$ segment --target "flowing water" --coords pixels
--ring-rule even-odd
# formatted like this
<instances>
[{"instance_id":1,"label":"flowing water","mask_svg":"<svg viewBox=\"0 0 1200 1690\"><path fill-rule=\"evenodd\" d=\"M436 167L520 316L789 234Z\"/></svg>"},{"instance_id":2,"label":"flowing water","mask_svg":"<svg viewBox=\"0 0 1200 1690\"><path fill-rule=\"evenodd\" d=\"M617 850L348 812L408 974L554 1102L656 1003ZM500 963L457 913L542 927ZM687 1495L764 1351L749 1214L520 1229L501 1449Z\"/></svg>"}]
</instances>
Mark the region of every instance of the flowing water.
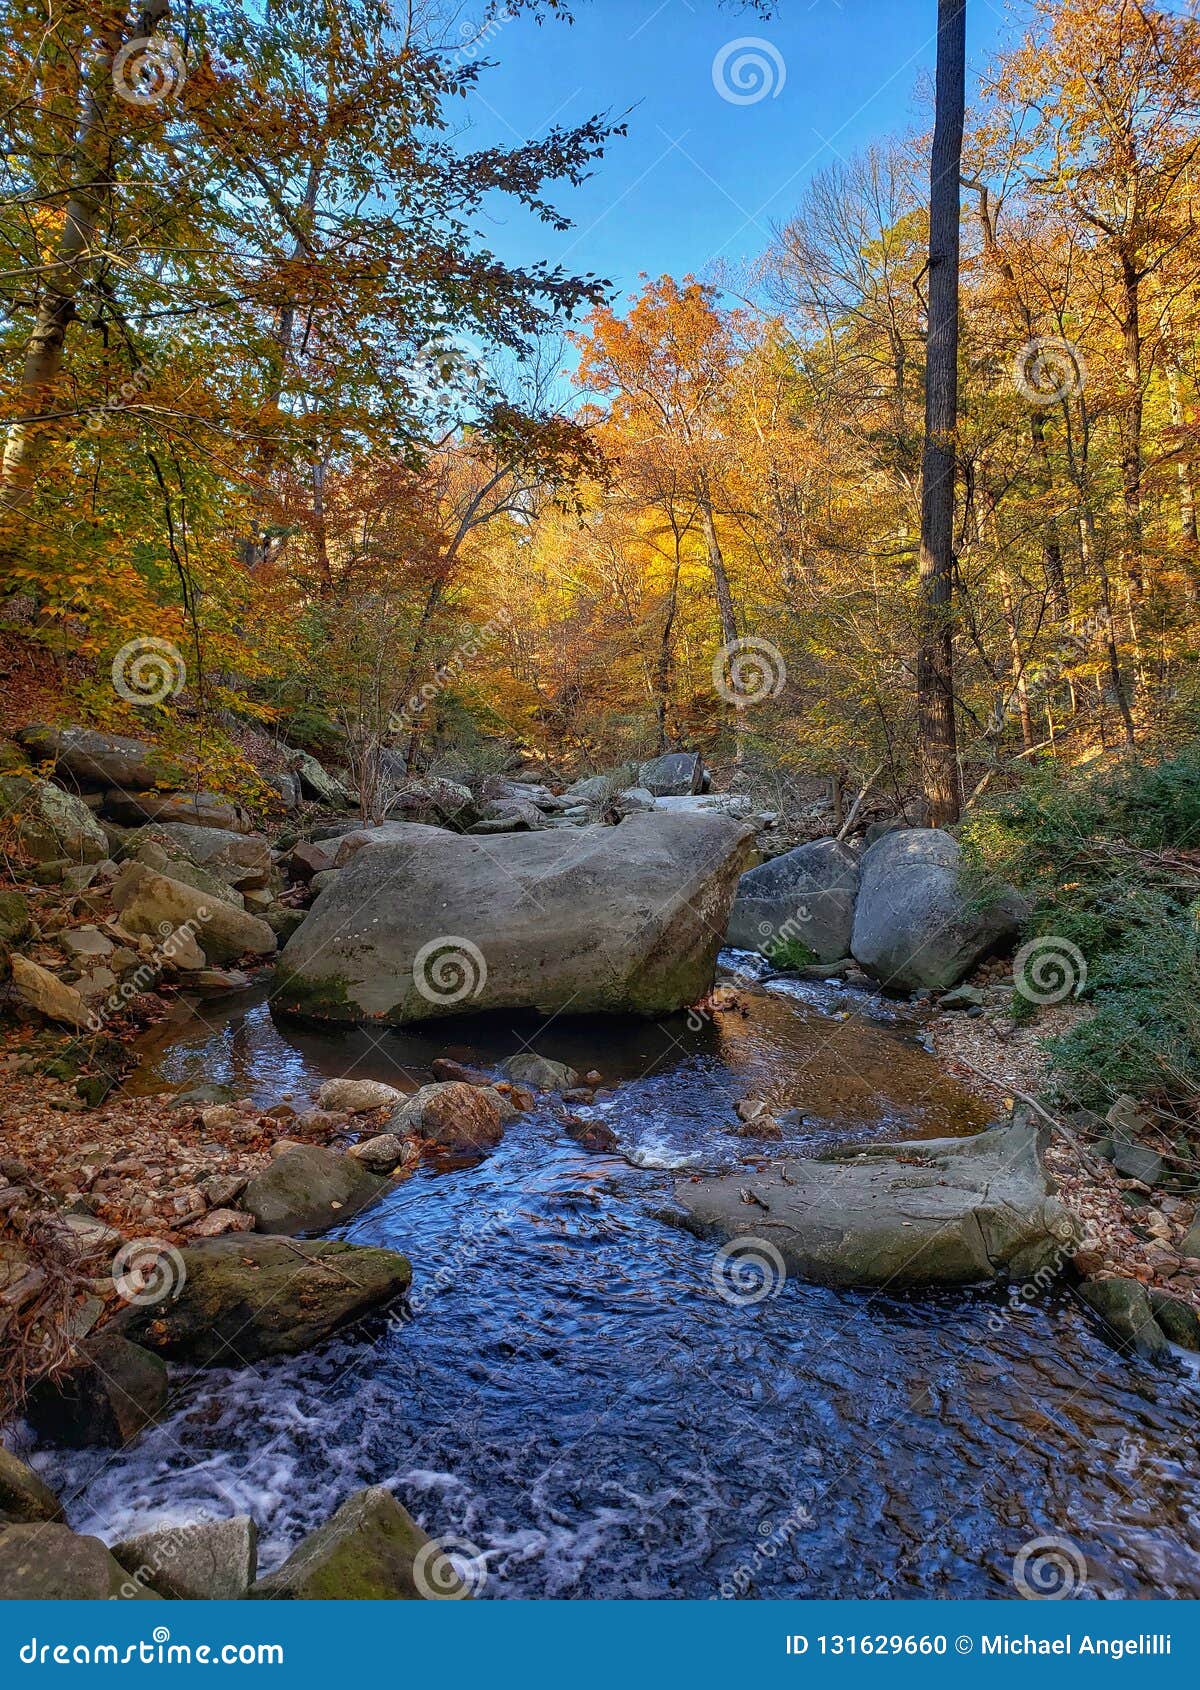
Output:
<instances>
[{"instance_id":1,"label":"flowing water","mask_svg":"<svg viewBox=\"0 0 1200 1690\"><path fill-rule=\"evenodd\" d=\"M511 1125L496 1152L468 1166L426 1165L345 1232L350 1239L406 1251L416 1271L412 1307L298 1358L234 1372L175 1376L176 1411L127 1452L38 1458L50 1477L73 1493L71 1524L112 1539L153 1523L250 1511L261 1525L261 1564L270 1567L357 1486L387 1483L433 1535L458 1541L485 1598L600 1597L1011 1596L1014 1558L1033 1538L1062 1538L1087 1563L1082 1595L1200 1595L1200 1473L1195 1375L1122 1361L1066 1290L1011 1300L999 1290L901 1297L786 1283L754 1303L730 1302L713 1247L671 1224L672 1185L691 1170L732 1166L781 1149L733 1135L733 1102L751 1092L794 1111L785 1150L862 1138L971 1132L985 1123L982 1107L937 1070L913 1027L881 1000L835 987L762 979L710 1020L554 1022L536 1038L540 1054L602 1071L613 1090L591 1109L616 1130L620 1153L590 1154L571 1139L549 1104ZM308 1096L331 1073L421 1084L435 1055L494 1064L535 1032L509 1021L334 1035L275 1024L255 992L181 1018L145 1048L144 1090L221 1080L265 1103Z\"/></svg>"}]
</instances>

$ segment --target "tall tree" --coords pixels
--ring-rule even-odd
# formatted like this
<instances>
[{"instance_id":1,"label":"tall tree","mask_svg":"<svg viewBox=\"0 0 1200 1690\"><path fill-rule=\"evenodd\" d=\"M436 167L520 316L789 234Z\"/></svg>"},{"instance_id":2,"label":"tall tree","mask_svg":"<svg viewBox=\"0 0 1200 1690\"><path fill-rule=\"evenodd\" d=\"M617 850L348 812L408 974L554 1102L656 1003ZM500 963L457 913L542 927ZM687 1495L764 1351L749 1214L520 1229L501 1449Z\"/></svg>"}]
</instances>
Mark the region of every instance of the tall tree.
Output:
<instances>
[{"instance_id":1,"label":"tall tree","mask_svg":"<svg viewBox=\"0 0 1200 1690\"><path fill-rule=\"evenodd\" d=\"M920 750L929 825L940 826L956 821L960 810L956 747L952 627L953 545L957 413L960 222L960 182L965 100L965 38L966 0L938 0L938 28L935 125L931 161L925 428L922 487L917 674Z\"/></svg>"}]
</instances>

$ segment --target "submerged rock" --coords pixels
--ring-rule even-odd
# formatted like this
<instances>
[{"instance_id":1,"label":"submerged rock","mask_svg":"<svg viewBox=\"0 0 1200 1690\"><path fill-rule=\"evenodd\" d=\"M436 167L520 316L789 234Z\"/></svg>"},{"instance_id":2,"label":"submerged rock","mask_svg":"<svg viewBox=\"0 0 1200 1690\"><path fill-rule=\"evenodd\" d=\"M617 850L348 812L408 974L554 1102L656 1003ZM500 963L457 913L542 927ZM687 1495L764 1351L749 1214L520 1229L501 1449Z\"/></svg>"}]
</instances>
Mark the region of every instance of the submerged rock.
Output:
<instances>
[{"instance_id":1,"label":"submerged rock","mask_svg":"<svg viewBox=\"0 0 1200 1690\"><path fill-rule=\"evenodd\" d=\"M1060 1267L1068 1257L1076 1229L1042 1165L1036 1129L1015 1123L970 1137L875 1146L835 1160L790 1159L760 1174L735 1173L677 1185L676 1194L694 1231L762 1246L768 1261L774 1251L788 1274L832 1285L888 1285L894 1288L978 1283L1000 1276L1023 1278Z\"/></svg>"},{"instance_id":2,"label":"submerged rock","mask_svg":"<svg viewBox=\"0 0 1200 1690\"><path fill-rule=\"evenodd\" d=\"M907 829L883 835L863 856L850 948L854 957L871 976L885 986L898 991L944 990L956 984L982 956L1016 935L1027 906L1011 886L985 898L965 881L959 845L949 834L937 829Z\"/></svg>"},{"instance_id":3,"label":"submerged rock","mask_svg":"<svg viewBox=\"0 0 1200 1690\"><path fill-rule=\"evenodd\" d=\"M823 839L804 844L745 873L739 881L727 933L727 943L736 948L759 952L781 967L832 962L848 957L859 878L859 863L856 851L835 839Z\"/></svg>"},{"instance_id":4,"label":"submerged rock","mask_svg":"<svg viewBox=\"0 0 1200 1690\"><path fill-rule=\"evenodd\" d=\"M277 969L274 1002L281 1009L335 1021L381 1020L397 1024L480 1010L524 1008L661 1014L686 1006L710 990L735 884L752 848L752 831L733 820L712 816L653 815L632 816L618 828L596 827L507 834L488 839L424 830L411 840L397 830L352 857L335 884L323 890L303 927L289 940Z\"/></svg>"},{"instance_id":5,"label":"submerged rock","mask_svg":"<svg viewBox=\"0 0 1200 1690\"><path fill-rule=\"evenodd\" d=\"M454 1598L468 1595L447 1557L385 1488L372 1486L350 1496L327 1522L305 1537L279 1569L262 1578L250 1593L254 1598L277 1600L413 1600Z\"/></svg>"},{"instance_id":6,"label":"submerged rock","mask_svg":"<svg viewBox=\"0 0 1200 1690\"><path fill-rule=\"evenodd\" d=\"M117 1318L128 1335L169 1359L200 1365L238 1366L273 1356L296 1354L322 1341L337 1329L407 1292L413 1275L408 1260L398 1253L330 1240L301 1240L255 1234L219 1238L187 1247L181 1253L184 1275L171 1296L156 1304L131 1307Z\"/></svg>"}]
</instances>

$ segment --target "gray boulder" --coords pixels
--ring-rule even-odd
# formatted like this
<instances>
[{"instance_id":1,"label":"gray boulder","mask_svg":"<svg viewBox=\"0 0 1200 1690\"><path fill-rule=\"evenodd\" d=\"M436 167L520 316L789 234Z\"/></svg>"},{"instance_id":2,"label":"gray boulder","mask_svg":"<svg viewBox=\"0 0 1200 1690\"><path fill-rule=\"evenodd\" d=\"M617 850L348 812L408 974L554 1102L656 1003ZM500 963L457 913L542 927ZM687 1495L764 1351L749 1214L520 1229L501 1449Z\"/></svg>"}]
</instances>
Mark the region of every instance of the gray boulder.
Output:
<instances>
[{"instance_id":1,"label":"gray boulder","mask_svg":"<svg viewBox=\"0 0 1200 1690\"><path fill-rule=\"evenodd\" d=\"M549 825L538 805L528 800L519 798L500 798L488 802L484 808L481 820L473 824L473 831L502 832L545 829Z\"/></svg>"},{"instance_id":2,"label":"gray boulder","mask_svg":"<svg viewBox=\"0 0 1200 1690\"><path fill-rule=\"evenodd\" d=\"M703 790L704 776L703 760L699 753L679 751L664 754L641 764L637 784L646 789L655 797L684 796L698 794Z\"/></svg>"},{"instance_id":3,"label":"gray boulder","mask_svg":"<svg viewBox=\"0 0 1200 1690\"><path fill-rule=\"evenodd\" d=\"M525 1008L662 1014L686 1006L709 991L735 885L751 849L752 831L727 818L655 815L632 816L617 828L595 827L502 835L487 840L426 830L412 840L396 835L359 852L318 898L302 928L288 941L276 973L274 1003L281 1009L330 1020L402 1023L479 1010Z\"/></svg>"},{"instance_id":4,"label":"gray boulder","mask_svg":"<svg viewBox=\"0 0 1200 1690\"><path fill-rule=\"evenodd\" d=\"M198 866L217 876L229 886L241 890L264 887L270 879L273 863L271 847L262 834L245 833L212 827L199 827L177 822L150 826L143 831L142 838L159 842L171 853L183 855Z\"/></svg>"},{"instance_id":5,"label":"gray boulder","mask_svg":"<svg viewBox=\"0 0 1200 1690\"><path fill-rule=\"evenodd\" d=\"M185 883L152 870L137 862L127 863L112 886L112 899L127 931L163 940L181 926L190 930L209 961L217 963L232 961L245 954L268 955L276 950L277 940L269 924L230 904L210 896Z\"/></svg>"},{"instance_id":6,"label":"gray boulder","mask_svg":"<svg viewBox=\"0 0 1200 1690\"><path fill-rule=\"evenodd\" d=\"M220 1520L156 1527L114 1544L111 1553L134 1581L165 1597L180 1600L243 1600L255 1580L257 1569L257 1529L251 1517L243 1515Z\"/></svg>"},{"instance_id":7,"label":"gray boulder","mask_svg":"<svg viewBox=\"0 0 1200 1690\"><path fill-rule=\"evenodd\" d=\"M405 778L389 794L387 806L389 817L395 820L463 830L480 819L480 813L469 787L441 777L428 776L423 778Z\"/></svg>"},{"instance_id":8,"label":"gray boulder","mask_svg":"<svg viewBox=\"0 0 1200 1690\"><path fill-rule=\"evenodd\" d=\"M373 1487L351 1495L328 1521L304 1538L281 1567L260 1580L251 1593L254 1598L276 1600L418 1600L467 1595L447 1557L384 1487Z\"/></svg>"},{"instance_id":9,"label":"gray boulder","mask_svg":"<svg viewBox=\"0 0 1200 1690\"><path fill-rule=\"evenodd\" d=\"M168 767L154 748L135 738L76 727L56 729L43 724L34 724L18 730L15 737L37 760L54 760L56 774L63 778L93 789L112 787L134 790L169 787L173 784Z\"/></svg>"},{"instance_id":10,"label":"gray boulder","mask_svg":"<svg viewBox=\"0 0 1200 1690\"><path fill-rule=\"evenodd\" d=\"M169 1360L198 1365L235 1366L306 1350L346 1325L408 1291L413 1274L407 1258L389 1250L361 1247L334 1240L301 1240L256 1234L225 1235L185 1248L181 1253L184 1271L170 1296L157 1303L131 1306L116 1318L128 1334Z\"/></svg>"},{"instance_id":11,"label":"gray boulder","mask_svg":"<svg viewBox=\"0 0 1200 1690\"><path fill-rule=\"evenodd\" d=\"M286 811L290 812L299 808L302 798L300 781L297 775L286 771L263 774L262 778L265 784L279 796Z\"/></svg>"},{"instance_id":12,"label":"gray boulder","mask_svg":"<svg viewBox=\"0 0 1200 1690\"><path fill-rule=\"evenodd\" d=\"M572 1068L531 1051L525 1051L505 1060L501 1065L501 1071L508 1080L535 1090L558 1091L569 1090L579 1085L579 1075Z\"/></svg>"},{"instance_id":13,"label":"gray boulder","mask_svg":"<svg viewBox=\"0 0 1200 1690\"><path fill-rule=\"evenodd\" d=\"M0 819L11 819L23 850L36 862L47 863L65 859L73 863L99 863L109 855L108 839L86 804L79 798L46 781L17 776L0 776Z\"/></svg>"},{"instance_id":14,"label":"gray boulder","mask_svg":"<svg viewBox=\"0 0 1200 1690\"><path fill-rule=\"evenodd\" d=\"M1003 1276L1022 1278L1057 1270L1068 1254L1076 1230L1042 1165L1037 1131L1016 1123L962 1139L932 1140L873 1147L830 1160L790 1159L760 1174L736 1173L678 1185L675 1192L692 1231L741 1242L747 1256L767 1265L781 1262L788 1274L830 1285L908 1287L972 1284Z\"/></svg>"},{"instance_id":15,"label":"gray boulder","mask_svg":"<svg viewBox=\"0 0 1200 1690\"><path fill-rule=\"evenodd\" d=\"M306 752L294 751L288 753L290 761L289 773L294 774L304 797L332 808L345 808L356 802L353 795L343 782L329 772L313 757Z\"/></svg>"},{"instance_id":16,"label":"gray boulder","mask_svg":"<svg viewBox=\"0 0 1200 1690\"><path fill-rule=\"evenodd\" d=\"M114 788L104 794L104 813L120 824L135 826L145 823L175 824L243 833L251 832L251 818L242 806L222 795L209 792L137 793Z\"/></svg>"},{"instance_id":17,"label":"gray boulder","mask_svg":"<svg viewBox=\"0 0 1200 1690\"><path fill-rule=\"evenodd\" d=\"M832 962L848 956L859 877L858 857L852 848L833 839L822 839L800 846L743 874L738 885L727 934L727 943L733 947L758 952L782 965L788 962Z\"/></svg>"},{"instance_id":18,"label":"gray boulder","mask_svg":"<svg viewBox=\"0 0 1200 1690\"><path fill-rule=\"evenodd\" d=\"M876 980L895 991L944 990L958 983L979 959L1016 934L1027 909L1022 898L1009 886L987 898L970 887L963 874L960 849L952 836L938 829L906 829L885 835L864 853L850 946L854 959Z\"/></svg>"},{"instance_id":19,"label":"gray boulder","mask_svg":"<svg viewBox=\"0 0 1200 1690\"><path fill-rule=\"evenodd\" d=\"M1131 1351L1145 1359L1161 1361L1167 1359L1171 1353L1168 1341L1157 1321L1147 1288L1136 1280L1124 1278L1102 1278L1083 1282L1076 1290L1080 1299L1098 1315L1119 1349Z\"/></svg>"},{"instance_id":20,"label":"gray boulder","mask_svg":"<svg viewBox=\"0 0 1200 1690\"><path fill-rule=\"evenodd\" d=\"M0 1530L0 1597L10 1600L78 1600L149 1599L154 1595L130 1580L125 1570L98 1538L76 1534L65 1525L49 1523L11 1525Z\"/></svg>"},{"instance_id":21,"label":"gray boulder","mask_svg":"<svg viewBox=\"0 0 1200 1690\"><path fill-rule=\"evenodd\" d=\"M254 1216L259 1232L271 1234L314 1232L345 1223L376 1200L386 1188L384 1182L374 1177L358 1162L344 1154L316 1145L298 1145L282 1152L250 1178L241 1200L243 1208Z\"/></svg>"}]
</instances>

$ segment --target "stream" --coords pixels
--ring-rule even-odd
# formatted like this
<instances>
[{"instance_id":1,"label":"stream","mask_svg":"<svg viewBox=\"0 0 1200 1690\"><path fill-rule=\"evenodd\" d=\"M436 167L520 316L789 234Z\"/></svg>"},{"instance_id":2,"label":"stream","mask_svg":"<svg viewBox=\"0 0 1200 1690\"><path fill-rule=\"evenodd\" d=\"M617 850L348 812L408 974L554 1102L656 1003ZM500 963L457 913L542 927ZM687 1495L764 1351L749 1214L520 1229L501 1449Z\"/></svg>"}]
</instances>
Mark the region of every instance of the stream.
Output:
<instances>
[{"instance_id":1,"label":"stream","mask_svg":"<svg viewBox=\"0 0 1200 1690\"><path fill-rule=\"evenodd\" d=\"M425 1527L473 1565L479 1597L1011 1597L1014 1555L1034 1537L1066 1537L1087 1559L1086 1596L1200 1596L1200 1389L1195 1374L1122 1361L1065 1288L1011 1303L1002 1290L903 1296L832 1290L791 1281L754 1304L728 1302L713 1279L715 1248L671 1224L672 1186L680 1176L854 1140L975 1132L987 1110L935 1066L906 1011L862 991L764 976L739 989L735 1006L706 1020L440 1023L421 1030L331 1032L273 1023L262 991L181 1009L145 1046L136 1088L149 1092L219 1081L265 1104L308 1097L326 1076L348 1074L416 1088L435 1055L494 1065L534 1036L539 1054L603 1073L612 1093L576 1114L602 1116L618 1135L620 1154L589 1154L566 1135L550 1100L511 1125L494 1153L470 1164L427 1163L343 1235L405 1251L415 1265L413 1308L401 1319L380 1317L312 1354L233 1372L174 1373L175 1411L125 1452L48 1452L37 1465L67 1495L72 1526L112 1540L151 1525L249 1511L260 1524L260 1568L269 1569L358 1486L386 1483ZM733 1135L733 1103L750 1093L797 1112L782 1147Z\"/></svg>"}]
</instances>

